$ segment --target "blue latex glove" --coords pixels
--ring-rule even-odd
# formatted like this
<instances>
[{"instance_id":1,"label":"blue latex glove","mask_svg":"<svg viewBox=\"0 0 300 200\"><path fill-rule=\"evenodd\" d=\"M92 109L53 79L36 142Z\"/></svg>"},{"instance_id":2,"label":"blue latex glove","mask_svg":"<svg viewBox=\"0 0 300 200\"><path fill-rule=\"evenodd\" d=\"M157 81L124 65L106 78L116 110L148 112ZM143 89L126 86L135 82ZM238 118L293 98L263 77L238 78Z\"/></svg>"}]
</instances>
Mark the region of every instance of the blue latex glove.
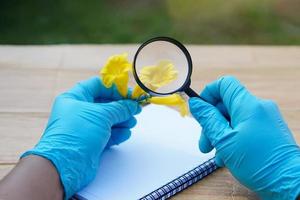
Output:
<instances>
[{"instance_id":1,"label":"blue latex glove","mask_svg":"<svg viewBox=\"0 0 300 200\"><path fill-rule=\"evenodd\" d=\"M55 100L49 120L45 131L38 144L32 149L24 153L22 157L32 154L38 155L46 158L54 164L58 172L65 191L65 199L69 198L77 191L89 183L95 177L99 164L100 157L102 152L106 147L123 142L130 137L130 129L137 123L133 115L139 113L141 109L137 102L130 100L121 100L122 98L115 87L109 88L105 88L99 78L95 77L88 80L80 82L70 90L58 96Z\"/></svg>"},{"instance_id":2,"label":"blue latex glove","mask_svg":"<svg viewBox=\"0 0 300 200\"><path fill-rule=\"evenodd\" d=\"M239 81L232 77L226 76L208 85L200 95L207 103L198 98L191 98L189 102L190 108L193 115L203 128L199 144L200 150L205 153L210 152L215 146L216 150L216 156L215 160L218 166L226 166L237 180L260 195L264 199L284 199L289 200L296 199L300 192L300 151L287 125L284 121L277 106L273 101L260 99L249 93L245 87L241 85Z\"/></svg>"}]
</instances>

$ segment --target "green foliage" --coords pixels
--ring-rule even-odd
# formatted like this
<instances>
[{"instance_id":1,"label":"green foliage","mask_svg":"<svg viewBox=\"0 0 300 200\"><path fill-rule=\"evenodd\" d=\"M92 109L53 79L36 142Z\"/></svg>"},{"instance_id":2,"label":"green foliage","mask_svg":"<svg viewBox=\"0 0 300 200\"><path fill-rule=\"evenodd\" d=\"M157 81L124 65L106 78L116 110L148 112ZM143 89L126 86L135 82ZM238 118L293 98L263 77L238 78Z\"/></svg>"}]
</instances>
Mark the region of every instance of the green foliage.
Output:
<instances>
[{"instance_id":1,"label":"green foliage","mask_svg":"<svg viewBox=\"0 0 300 200\"><path fill-rule=\"evenodd\" d=\"M27 0L0 0L0 44L41 44L64 43L139 43L151 37L162 35L171 36L188 43L211 44L300 44L300 27L299 0L234 0L228 1L216 0L133 0Z\"/></svg>"}]
</instances>

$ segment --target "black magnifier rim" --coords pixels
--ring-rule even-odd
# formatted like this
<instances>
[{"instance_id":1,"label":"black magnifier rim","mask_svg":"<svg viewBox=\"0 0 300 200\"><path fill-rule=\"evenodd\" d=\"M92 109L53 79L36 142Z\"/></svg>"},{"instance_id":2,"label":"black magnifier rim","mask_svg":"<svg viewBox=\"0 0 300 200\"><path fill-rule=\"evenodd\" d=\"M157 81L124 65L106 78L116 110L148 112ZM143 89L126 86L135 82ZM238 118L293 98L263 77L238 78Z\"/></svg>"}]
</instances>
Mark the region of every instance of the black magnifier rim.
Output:
<instances>
[{"instance_id":1,"label":"black magnifier rim","mask_svg":"<svg viewBox=\"0 0 300 200\"><path fill-rule=\"evenodd\" d=\"M150 39L143 43L142 44L138 49L134 57L133 66L133 74L135 79L137 83L142 89L148 93L153 96L158 96L169 95L178 92L182 92L187 88L189 87L190 83L190 79L192 72L192 60L190 55L188 51L184 45L178 41L172 38L168 37L161 36L159 37L155 37ZM187 60L188 64L188 73L186 79L184 83L181 87L174 91L166 93L162 93L156 92L151 90L145 86L144 85L139 78L136 69L136 60L141 50L147 45L153 42L157 42L155 41L164 41L169 42L177 46L184 54Z\"/></svg>"}]
</instances>

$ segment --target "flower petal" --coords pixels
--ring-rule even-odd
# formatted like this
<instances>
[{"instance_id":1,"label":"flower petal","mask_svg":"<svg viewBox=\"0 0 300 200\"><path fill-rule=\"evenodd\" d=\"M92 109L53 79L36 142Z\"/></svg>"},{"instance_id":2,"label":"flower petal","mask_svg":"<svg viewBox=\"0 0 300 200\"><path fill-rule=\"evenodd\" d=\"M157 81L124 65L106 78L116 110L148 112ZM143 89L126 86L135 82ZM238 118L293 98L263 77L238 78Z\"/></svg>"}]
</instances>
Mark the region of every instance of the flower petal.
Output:
<instances>
[{"instance_id":1,"label":"flower petal","mask_svg":"<svg viewBox=\"0 0 300 200\"><path fill-rule=\"evenodd\" d=\"M111 87L114 82L115 78L114 76L106 75L108 76L103 76L102 80L105 87L109 88L110 87Z\"/></svg>"},{"instance_id":2,"label":"flower petal","mask_svg":"<svg viewBox=\"0 0 300 200\"><path fill-rule=\"evenodd\" d=\"M138 85L136 85L133 90L131 97L131 98L136 99L145 94L148 94Z\"/></svg>"},{"instance_id":3,"label":"flower petal","mask_svg":"<svg viewBox=\"0 0 300 200\"><path fill-rule=\"evenodd\" d=\"M154 104L170 106L174 106L178 107L182 116L186 116L188 113L188 109L187 104L183 98L178 94L173 94L169 96L165 96L151 97L149 100L149 102Z\"/></svg>"},{"instance_id":4,"label":"flower petal","mask_svg":"<svg viewBox=\"0 0 300 200\"><path fill-rule=\"evenodd\" d=\"M128 72L132 70L132 64L130 64L127 58L128 56L127 52L122 54L116 55L109 57L105 65L104 65L100 71L100 75L102 78L103 82L106 87L111 87L114 82L119 92L122 96L126 97L128 89L128 84L129 76Z\"/></svg>"},{"instance_id":5,"label":"flower petal","mask_svg":"<svg viewBox=\"0 0 300 200\"><path fill-rule=\"evenodd\" d=\"M167 60L162 60L156 65L143 67L141 71L140 72L140 77L141 82L152 90L154 90L158 89L158 88L168 84L177 78L178 74L178 70L175 70L174 66L171 61Z\"/></svg>"},{"instance_id":6,"label":"flower petal","mask_svg":"<svg viewBox=\"0 0 300 200\"><path fill-rule=\"evenodd\" d=\"M129 77L128 72L121 74L116 77L114 81L115 84L119 93L124 97L128 96L127 95L128 89L128 83Z\"/></svg>"}]
</instances>

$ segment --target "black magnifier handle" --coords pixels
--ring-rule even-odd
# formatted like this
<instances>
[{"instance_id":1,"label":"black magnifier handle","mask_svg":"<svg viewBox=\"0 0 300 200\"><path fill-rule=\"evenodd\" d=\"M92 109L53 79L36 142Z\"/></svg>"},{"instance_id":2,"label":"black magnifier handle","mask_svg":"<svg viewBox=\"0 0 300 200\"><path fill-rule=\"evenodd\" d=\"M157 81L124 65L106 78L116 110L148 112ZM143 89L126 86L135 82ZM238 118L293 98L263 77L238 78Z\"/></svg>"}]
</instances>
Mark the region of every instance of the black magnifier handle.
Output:
<instances>
[{"instance_id":1,"label":"black magnifier handle","mask_svg":"<svg viewBox=\"0 0 300 200\"><path fill-rule=\"evenodd\" d=\"M197 94L194 90L189 87L188 87L183 91L190 97L197 97L204 101L206 101L204 99Z\"/></svg>"},{"instance_id":2,"label":"black magnifier handle","mask_svg":"<svg viewBox=\"0 0 300 200\"><path fill-rule=\"evenodd\" d=\"M200 97L194 90L189 87L188 87L183 91L190 97Z\"/></svg>"}]
</instances>

